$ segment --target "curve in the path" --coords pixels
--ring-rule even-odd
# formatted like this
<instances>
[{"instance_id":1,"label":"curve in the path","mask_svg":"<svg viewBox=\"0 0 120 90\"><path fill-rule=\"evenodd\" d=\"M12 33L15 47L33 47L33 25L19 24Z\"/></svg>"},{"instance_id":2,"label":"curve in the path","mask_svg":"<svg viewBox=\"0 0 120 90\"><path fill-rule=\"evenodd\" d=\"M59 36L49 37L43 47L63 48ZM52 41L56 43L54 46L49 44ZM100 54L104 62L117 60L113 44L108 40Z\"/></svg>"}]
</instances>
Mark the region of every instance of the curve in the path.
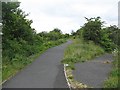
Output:
<instances>
[{"instance_id":1,"label":"curve in the path","mask_svg":"<svg viewBox=\"0 0 120 90\"><path fill-rule=\"evenodd\" d=\"M113 60L113 55L111 54L106 54L104 55L103 55L94 59L94 60L82 63L79 63L75 64L75 70L73 71L73 75L76 81L81 82L84 84L85 84L91 87L97 88L101 88L103 87L104 79L105 81L108 77L109 72L110 73L112 66L112 64L110 63L105 63L109 61L110 62L114 61Z\"/></svg>"},{"instance_id":2,"label":"curve in the path","mask_svg":"<svg viewBox=\"0 0 120 90\"><path fill-rule=\"evenodd\" d=\"M9 80L3 84L3 88L68 88L68 86L64 75L63 66L61 63L61 61L63 57L65 48L70 44L72 43L72 41L68 41L68 42L63 44L49 49L44 53L30 65L29 65L24 69Z\"/></svg>"}]
</instances>

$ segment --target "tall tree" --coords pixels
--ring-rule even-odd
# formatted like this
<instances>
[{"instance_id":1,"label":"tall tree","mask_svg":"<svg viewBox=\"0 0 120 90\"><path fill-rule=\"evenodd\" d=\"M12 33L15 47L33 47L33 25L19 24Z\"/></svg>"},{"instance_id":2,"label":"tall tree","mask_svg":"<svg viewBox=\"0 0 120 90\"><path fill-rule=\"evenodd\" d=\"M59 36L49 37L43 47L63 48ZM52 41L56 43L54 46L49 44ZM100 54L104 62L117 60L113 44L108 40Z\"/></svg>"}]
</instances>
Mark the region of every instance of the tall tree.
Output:
<instances>
[{"instance_id":1,"label":"tall tree","mask_svg":"<svg viewBox=\"0 0 120 90\"><path fill-rule=\"evenodd\" d=\"M100 19L100 17L96 17L98 18L89 18L91 19L86 18L87 22L88 23L85 23L83 27L84 31L83 32L83 36L85 40L91 40L95 42L95 43L99 43L100 39L100 32L103 25L103 23Z\"/></svg>"},{"instance_id":2,"label":"tall tree","mask_svg":"<svg viewBox=\"0 0 120 90\"><path fill-rule=\"evenodd\" d=\"M18 2L6 2L8 3L2 2L2 12L3 12L2 16L3 22L2 21L3 25L3 44L7 42L8 38L10 40L16 39L17 40L22 39L30 43L33 39L33 36L35 32L34 29L32 29L30 25L31 25L32 21L32 20L25 19L27 18L25 17L29 14L25 14L20 8L19 10L20 3Z\"/></svg>"},{"instance_id":3,"label":"tall tree","mask_svg":"<svg viewBox=\"0 0 120 90\"><path fill-rule=\"evenodd\" d=\"M3 11L2 15L3 23L2 21L3 27L2 31L3 33L2 41L3 47L2 46L3 50L3 56L7 56L12 58L15 57L15 53L19 53L18 52L22 54L26 53L30 53L27 55L31 55L32 54L34 50L31 50L30 46L27 45L33 45L35 40L34 39L35 34L36 36L35 30L32 28L31 27L32 20L25 19L27 18L25 17L29 14L25 14L25 12L24 12L19 8L20 4L20 2L2 2L2 13Z\"/></svg>"}]
</instances>

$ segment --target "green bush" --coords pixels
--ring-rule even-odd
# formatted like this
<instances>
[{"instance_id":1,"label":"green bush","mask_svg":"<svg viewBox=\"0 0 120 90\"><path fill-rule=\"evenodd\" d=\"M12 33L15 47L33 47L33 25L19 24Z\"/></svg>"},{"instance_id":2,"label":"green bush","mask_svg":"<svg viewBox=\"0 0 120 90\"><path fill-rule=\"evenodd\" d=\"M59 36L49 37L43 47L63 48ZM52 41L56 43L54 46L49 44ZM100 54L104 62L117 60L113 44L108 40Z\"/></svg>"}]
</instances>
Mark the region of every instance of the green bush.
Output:
<instances>
[{"instance_id":1,"label":"green bush","mask_svg":"<svg viewBox=\"0 0 120 90\"><path fill-rule=\"evenodd\" d=\"M32 62L35 58L32 57L34 57L39 56L37 55L41 53L44 51L49 48L60 44L64 42L65 42L64 35L65 34L62 34L61 30L57 29L57 28L52 31L51 31L48 33L44 32L37 34L35 30L35 29L32 28L31 25L33 21L26 18L28 15L19 8L20 4L19 2L7 2L9 3L2 2L2 20L3 18L2 25L2 34L2 55L3 65L2 63L3 69L3 80L7 79L9 77L14 74L21 69ZM31 59L32 58L32 61Z\"/></svg>"},{"instance_id":2,"label":"green bush","mask_svg":"<svg viewBox=\"0 0 120 90\"><path fill-rule=\"evenodd\" d=\"M117 53L115 57L115 61L112 63L113 65L112 71L111 71L107 80L105 80L104 84L104 88L118 88L119 86L119 80L120 74L118 66L119 68L118 64L119 66L118 62L119 64L119 54Z\"/></svg>"},{"instance_id":3,"label":"green bush","mask_svg":"<svg viewBox=\"0 0 120 90\"><path fill-rule=\"evenodd\" d=\"M118 31L120 31L116 26L112 26L104 28L103 27L103 22L102 22L100 17L96 17L98 18L89 18L91 19L86 18L87 22L88 23L85 23L83 27L76 32L79 32L78 36L79 34L80 36L78 37L82 37L81 36L85 39L84 40L88 41L92 41L96 44L99 45L104 48L104 50L108 52L112 51L116 48L117 38L119 35L117 35Z\"/></svg>"}]
</instances>

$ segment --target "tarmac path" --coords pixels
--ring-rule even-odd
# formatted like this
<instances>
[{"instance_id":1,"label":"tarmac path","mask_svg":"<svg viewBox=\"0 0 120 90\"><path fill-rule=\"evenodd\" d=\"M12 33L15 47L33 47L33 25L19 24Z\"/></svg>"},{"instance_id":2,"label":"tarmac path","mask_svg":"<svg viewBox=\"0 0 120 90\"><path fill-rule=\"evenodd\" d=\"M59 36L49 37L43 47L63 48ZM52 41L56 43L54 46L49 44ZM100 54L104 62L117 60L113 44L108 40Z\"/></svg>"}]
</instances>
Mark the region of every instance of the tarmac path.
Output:
<instances>
[{"instance_id":1,"label":"tarmac path","mask_svg":"<svg viewBox=\"0 0 120 90\"><path fill-rule=\"evenodd\" d=\"M103 87L104 79L105 81L108 77L108 73L109 74L112 68L112 63L105 63L108 62L112 62L113 60L113 55L111 54L106 54L104 55L103 55L94 59L95 60L88 61L83 63L79 63L75 64L75 70L73 71L73 75L76 81L80 82L87 85L91 87L97 88L101 88Z\"/></svg>"},{"instance_id":2,"label":"tarmac path","mask_svg":"<svg viewBox=\"0 0 120 90\"><path fill-rule=\"evenodd\" d=\"M39 58L34 61L33 62L33 63L29 65L18 73L13 77L9 80L7 81L3 84L3 88L68 88L68 86L64 75L64 71L63 67L64 68L63 64L61 64L61 61L63 57L65 48L70 44L73 42L71 41L69 41L61 45L48 49L45 53L41 54Z\"/></svg>"}]
</instances>

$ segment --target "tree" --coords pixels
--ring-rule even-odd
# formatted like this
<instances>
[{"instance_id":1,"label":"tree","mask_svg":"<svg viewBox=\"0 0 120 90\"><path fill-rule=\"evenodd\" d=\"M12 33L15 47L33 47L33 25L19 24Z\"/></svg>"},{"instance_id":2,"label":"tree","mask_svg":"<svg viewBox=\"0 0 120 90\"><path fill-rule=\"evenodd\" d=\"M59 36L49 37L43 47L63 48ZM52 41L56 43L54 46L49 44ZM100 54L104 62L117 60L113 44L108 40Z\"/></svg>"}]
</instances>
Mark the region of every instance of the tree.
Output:
<instances>
[{"instance_id":1,"label":"tree","mask_svg":"<svg viewBox=\"0 0 120 90\"><path fill-rule=\"evenodd\" d=\"M117 26L115 25L111 26L106 28L106 29L109 34L109 38L116 44L118 44L119 39L118 38L119 34L119 30Z\"/></svg>"},{"instance_id":2,"label":"tree","mask_svg":"<svg viewBox=\"0 0 120 90\"><path fill-rule=\"evenodd\" d=\"M9 3L2 2L2 9L3 15L2 13L3 23L3 44L7 42L7 38L8 39L12 40L15 39L17 40L22 39L30 43L34 40L33 39L35 33L34 29L32 29L30 25L31 25L32 21L32 20L25 19L27 18L25 17L29 15L24 13L26 12L23 12L20 8L19 10L20 3L18 2L7 2Z\"/></svg>"},{"instance_id":3,"label":"tree","mask_svg":"<svg viewBox=\"0 0 120 90\"><path fill-rule=\"evenodd\" d=\"M62 31L60 29L56 28L55 29L49 32L49 36L50 40L53 40L54 41L59 39L62 38Z\"/></svg>"},{"instance_id":4,"label":"tree","mask_svg":"<svg viewBox=\"0 0 120 90\"><path fill-rule=\"evenodd\" d=\"M50 32L55 32L61 34L62 34L62 31L60 29L56 28L52 31Z\"/></svg>"},{"instance_id":5,"label":"tree","mask_svg":"<svg viewBox=\"0 0 120 90\"><path fill-rule=\"evenodd\" d=\"M64 36L64 38L69 38L70 36L70 35L66 33Z\"/></svg>"},{"instance_id":6,"label":"tree","mask_svg":"<svg viewBox=\"0 0 120 90\"><path fill-rule=\"evenodd\" d=\"M73 29L71 32L72 37L73 36L77 35L76 34L76 33Z\"/></svg>"},{"instance_id":7,"label":"tree","mask_svg":"<svg viewBox=\"0 0 120 90\"><path fill-rule=\"evenodd\" d=\"M99 43L100 39L100 35L101 29L103 25L103 23L100 19L100 17L96 17L98 18L89 18L91 19L86 18L87 22L88 23L85 23L83 27L84 31L83 32L83 36L85 40L91 40L95 42L95 43Z\"/></svg>"},{"instance_id":8,"label":"tree","mask_svg":"<svg viewBox=\"0 0 120 90\"><path fill-rule=\"evenodd\" d=\"M115 45L117 42L116 43L118 35L117 37L116 35L118 31L119 31L116 26L112 26L105 28L103 28L103 23L105 22L102 22L100 17L96 17L98 18L89 18L91 19L86 18L87 22L87 24L86 22L82 28L83 30L82 34L83 32L83 36L84 40L89 41L89 40L94 41L95 44L102 46L105 50L106 51L111 51L115 49L116 47L116 45Z\"/></svg>"},{"instance_id":9,"label":"tree","mask_svg":"<svg viewBox=\"0 0 120 90\"><path fill-rule=\"evenodd\" d=\"M111 40L109 36L110 36L110 35L107 30L108 29L105 28L101 29L100 35L101 33L101 35L99 43L104 49L106 51L113 51L111 50L115 49L115 45L113 41L112 42L112 38Z\"/></svg>"},{"instance_id":10,"label":"tree","mask_svg":"<svg viewBox=\"0 0 120 90\"><path fill-rule=\"evenodd\" d=\"M19 8L20 4L19 2L6 2L8 3L2 2L2 13L3 11L2 15L3 23L2 21L3 26L3 30L2 28L3 34L2 42L3 46L3 56L6 56L10 58L10 59L14 58L16 53L24 54L25 56L25 54L29 55L33 54L34 50L34 48L32 48L35 41L35 39L36 33L34 29L32 28L31 27L32 20L25 19L27 18L25 17L29 14L25 14L25 12L24 12Z\"/></svg>"}]
</instances>

